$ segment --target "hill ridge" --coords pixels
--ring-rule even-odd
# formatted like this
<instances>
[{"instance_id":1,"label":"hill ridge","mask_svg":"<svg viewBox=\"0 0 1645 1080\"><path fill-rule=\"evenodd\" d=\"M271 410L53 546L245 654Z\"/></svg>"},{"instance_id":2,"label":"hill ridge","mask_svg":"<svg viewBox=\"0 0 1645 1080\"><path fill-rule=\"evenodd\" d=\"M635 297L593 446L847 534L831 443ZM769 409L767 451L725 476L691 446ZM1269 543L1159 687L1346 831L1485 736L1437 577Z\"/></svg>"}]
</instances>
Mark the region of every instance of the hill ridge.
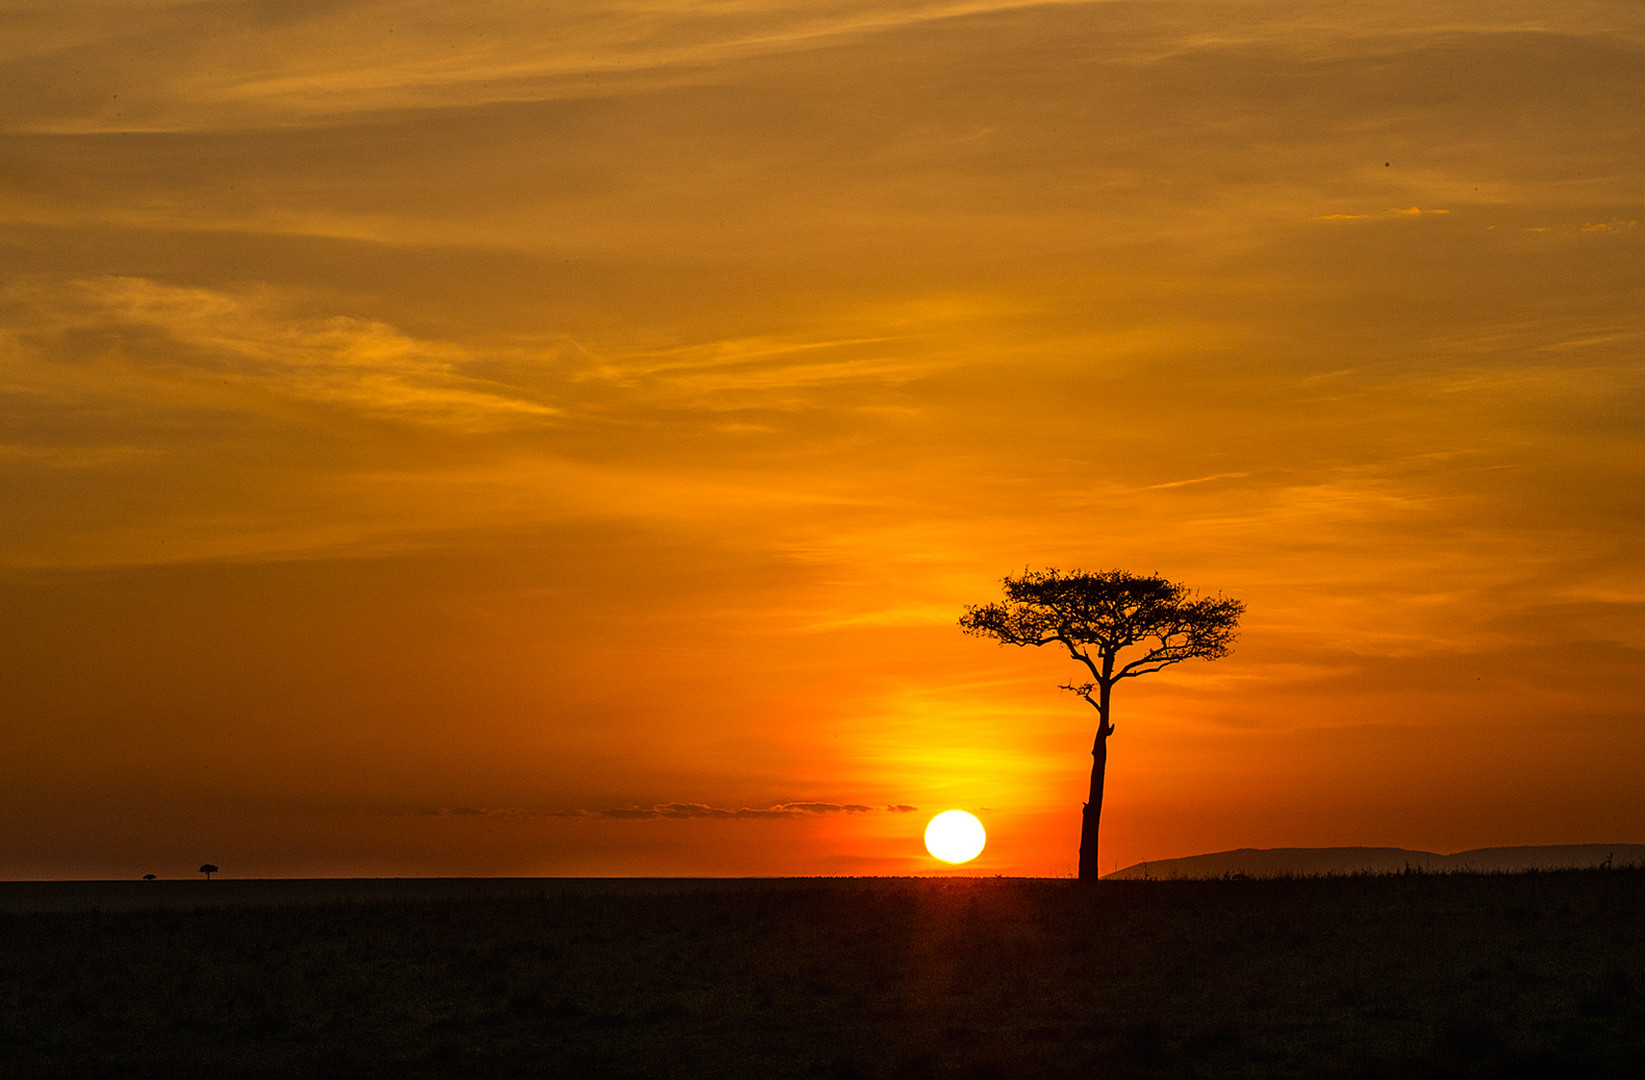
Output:
<instances>
[{"instance_id":1,"label":"hill ridge","mask_svg":"<svg viewBox=\"0 0 1645 1080\"><path fill-rule=\"evenodd\" d=\"M1536 869L1564 869L1614 865L1645 864L1645 844L1600 844L1501 846L1469 849L1448 854L1412 849L1373 846L1242 848L1185 857L1139 862L1103 876L1112 880L1199 878L1231 876L1265 877L1363 873L1392 873L1410 870L1429 872L1506 872Z\"/></svg>"}]
</instances>

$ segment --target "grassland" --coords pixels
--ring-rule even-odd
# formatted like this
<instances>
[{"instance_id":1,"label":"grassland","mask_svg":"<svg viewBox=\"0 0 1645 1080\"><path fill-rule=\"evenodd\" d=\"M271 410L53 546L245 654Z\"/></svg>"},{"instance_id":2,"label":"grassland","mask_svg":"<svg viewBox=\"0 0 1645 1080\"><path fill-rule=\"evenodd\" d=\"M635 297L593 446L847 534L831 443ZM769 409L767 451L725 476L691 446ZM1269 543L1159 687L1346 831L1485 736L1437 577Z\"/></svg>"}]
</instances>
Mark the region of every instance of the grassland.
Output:
<instances>
[{"instance_id":1,"label":"grassland","mask_svg":"<svg viewBox=\"0 0 1645 1080\"><path fill-rule=\"evenodd\" d=\"M710 1077L1367 1077L1636 1076L1645 1057L1645 871L1616 870L1496 875L1420 875L1253 881L1064 882L962 879L726 888L670 894L576 893L543 897L0 915L0 1058L5 1076Z\"/></svg>"}]
</instances>

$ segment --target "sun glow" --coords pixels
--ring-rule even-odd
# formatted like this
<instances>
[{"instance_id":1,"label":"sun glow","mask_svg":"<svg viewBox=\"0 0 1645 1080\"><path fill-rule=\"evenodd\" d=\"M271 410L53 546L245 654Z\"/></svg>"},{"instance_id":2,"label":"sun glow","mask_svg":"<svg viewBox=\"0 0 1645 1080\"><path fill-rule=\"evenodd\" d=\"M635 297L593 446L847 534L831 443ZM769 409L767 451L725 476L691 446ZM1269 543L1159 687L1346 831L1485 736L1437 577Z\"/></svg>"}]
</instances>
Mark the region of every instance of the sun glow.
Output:
<instances>
[{"instance_id":1,"label":"sun glow","mask_svg":"<svg viewBox=\"0 0 1645 1080\"><path fill-rule=\"evenodd\" d=\"M981 823L973 814L960 810L950 810L938 815L931 820L925 832L925 843L929 852L938 859L952 863L965 863L980 854L986 842L986 833Z\"/></svg>"}]
</instances>

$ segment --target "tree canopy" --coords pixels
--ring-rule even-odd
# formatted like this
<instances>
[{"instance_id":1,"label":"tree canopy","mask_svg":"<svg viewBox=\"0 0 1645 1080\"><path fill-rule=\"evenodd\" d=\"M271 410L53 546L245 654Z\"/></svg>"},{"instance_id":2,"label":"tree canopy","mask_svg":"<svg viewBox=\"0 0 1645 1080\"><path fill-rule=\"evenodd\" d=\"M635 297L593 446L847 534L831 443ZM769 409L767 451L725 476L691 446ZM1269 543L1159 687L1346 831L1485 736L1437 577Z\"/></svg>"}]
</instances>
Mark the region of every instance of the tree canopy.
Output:
<instances>
[{"instance_id":1,"label":"tree canopy","mask_svg":"<svg viewBox=\"0 0 1645 1080\"><path fill-rule=\"evenodd\" d=\"M1122 570L1065 573L1049 568L1004 578L1005 601L969 606L959 622L964 632L1019 646L1060 644L1091 672L1094 682L1067 687L1090 700L1090 691L1123 679L1155 672L1188 659L1218 659L1230 653L1245 604L1232 598L1195 596L1186 586L1158 576L1138 576ZM1121 651L1139 647L1141 652L1122 658Z\"/></svg>"}]
</instances>

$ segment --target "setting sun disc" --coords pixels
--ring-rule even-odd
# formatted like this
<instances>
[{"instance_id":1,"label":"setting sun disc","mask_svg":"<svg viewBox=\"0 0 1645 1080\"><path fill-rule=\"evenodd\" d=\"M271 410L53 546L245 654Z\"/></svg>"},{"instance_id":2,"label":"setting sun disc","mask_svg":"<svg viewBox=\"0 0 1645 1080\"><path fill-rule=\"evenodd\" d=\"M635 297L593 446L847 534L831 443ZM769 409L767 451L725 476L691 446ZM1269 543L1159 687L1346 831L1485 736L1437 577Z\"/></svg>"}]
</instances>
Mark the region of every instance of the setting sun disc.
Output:
<instances>
[{"instance_id":1,"label":"setting sun disc","mask_svg":"<svg viewBox=\"0 0 1645 1080\"><path fill-rule=\"evenodd\" d=\"M931 820L925 832L926 848L935 858L952 863L964 863L976 857L983 849L987 838L981 822L973 815L963 810L950 810L938 815Z\"/></svg>"}]
</instances>

